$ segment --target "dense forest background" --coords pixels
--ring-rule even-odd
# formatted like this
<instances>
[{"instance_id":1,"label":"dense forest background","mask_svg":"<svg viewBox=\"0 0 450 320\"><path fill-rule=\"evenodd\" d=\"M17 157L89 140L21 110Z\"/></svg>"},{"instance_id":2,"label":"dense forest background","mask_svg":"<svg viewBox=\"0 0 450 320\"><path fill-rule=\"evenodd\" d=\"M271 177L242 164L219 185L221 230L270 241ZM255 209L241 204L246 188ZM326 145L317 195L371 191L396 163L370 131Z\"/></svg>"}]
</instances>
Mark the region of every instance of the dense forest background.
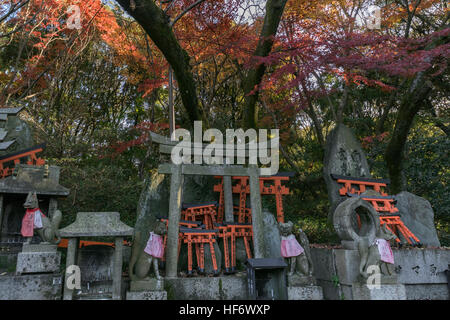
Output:
<instances>
[{"instance_id":1,"label":"dense forest background","mask_svg":"<svg viewBox=\"0 0 450 320\"><path fill-rule=\"evenodd\" d=\"M144 179L159 163L157 150L146 137L149 130L168 135L169 96L168 89L168 68L172 66L176 80L174 101L177 125L189 128L195 120L202 120L207 128L279 128L281 136L281 171L294 171L298 174L289 183L292 194L286 197L285 208L287 217L303 228L313 243L335 242L333 229L327 222L328 200L322 175L324 148L327 135L337 123L343 123L352 128L365 149L374 177L392 179L392 193L406 190L428 199L433 207L438 234L443 245L450 245L449 130L450 93L448 59L450 55L449 2L444 0L317 0L170 0L166 1L140 0L107 1L93 0L0 0L0 107L26 106L22 116L33 129L36 142L46 142L45 158L51 163L62 167L61 184L71 189L71 196L59 203L64 215L63 225L73 221L77 211L119 211L125 223L134 224L137 205ZM373 5L381 7L379 27L369 17ZM273 203L266 199L264 205L273 209Z\"/></svg>"}]
</instances>

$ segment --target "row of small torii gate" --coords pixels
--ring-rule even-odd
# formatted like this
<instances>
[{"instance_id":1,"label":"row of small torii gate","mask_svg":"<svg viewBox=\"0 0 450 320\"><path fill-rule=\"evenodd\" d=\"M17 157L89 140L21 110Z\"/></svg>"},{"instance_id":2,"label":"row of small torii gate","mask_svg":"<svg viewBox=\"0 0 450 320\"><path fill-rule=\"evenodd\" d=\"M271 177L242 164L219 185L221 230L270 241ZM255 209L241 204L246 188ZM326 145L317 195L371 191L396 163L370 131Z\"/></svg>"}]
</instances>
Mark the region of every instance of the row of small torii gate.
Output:
<instances>
[{"instance_id":1,"label":"row of small torii gate","mask_svg":"<svg viewBox=\"0 0 450 320\"><path fill-rule=\"evenodd\" d=\"M214 243L219 239L223 239L225 274L236 271L236 239L242 237L248 259L252 258L251 242L253 246L254 258L264 258L265 253L263 229L263 219L261 201L261 195L274 195L276 200L276 216L278 222L284 222L283 195L289 194L289 189L282 183L289 180L293 173L281 173L271 176L261 176L259 168L254 164L247 167L228 165L211 165L205 166L193 164L183 164L177 165L169 163L159 165L158 173L171 175L169 209L169 218L164 220L168 228L168 232L164 239L166 267L166 277L176 277L179 253L182 242L188 245L188 275L193 273L193 246L195 246L198 270L203 273L205 264L204 257L204 246L209 244L213 268L216 274L220 273L218 269L214 249ZM381 179L358 178L332 175L333 179L343 187L339 190L340 196L347 197L359 196L369 189L376 191L381 196L368 196L362 198L370 203L379 214L380 224L386 224L389 229L398 236L402 235L407 242L412 245L417 245L421 242L405 225L402 221L395 205L395 198L387 194L384 190L389 184L389 180ZM184 175L192 175L213 176L220 181L214 187L214 191L219 192L219 202L188 204L182 202L182 190ZM152 142L160 144L160 154L170 154L176 142L172 141L165 137L151 133ZM234 207L233 200L233 194L239 194L239 205ZM248 194L250 199L250 208L246 207ZM396 241L401 242L397 237Z\"/></svg>"},{"instance_id":2,"label":"row of small torii gate","mask_svg":"<svg viewBox=\"0 0 450 320\"><path fill-rule=\"evenodd\" d=\"M166 270L166 277L176 277L179 253L182 242L188 245L188 274L193 274L193 245L195 249L198 270L201 274L205 270L204 246L209 244L212 263L215 273L219 274L214 248L214 244L218 238L223 240L225 273L232 273L236 271L236 240L242 237L248 259L252 257L252 251L255 258L264 258L265 251L264 246L263 223L261 195L275 195L276 205L276 217L278 222L284 222L283 196L289 194L289 189L283 184L293 177L294 173L282 173L272 176L261 176L259 168L255 165L244 166L222 165L213 165L205 166L192 164L184 165L160 164L158 170L160 174L171 174L170 191L169 216L165 220L168 230L164 239ZM370 203L379 214L380 224L386 224L390 230L398 236L402 235L407 242L412 245L420 244L420 240L404 225L395 205L395 198L384 192L389 180L351 177L332 175L333 179L343 187L338 191L342 197L358 196L368 189L372 189L381 195L362 198ZM182 203L183 175L209 175L219 179L213 190L219 193L219 202L188 204ZM0 157L0 178L14 174L14 165L21 163L40 166L45 165L45 161L36 155L44 150L44 144ZM170 154L175 142L151 132L152 141L160 144L160 154ZM238 206L233 206L233 193L240 197ZM84 241L82 245L99 244ZM250 207L247 206L247 196L250 196Z\"/></svg>"}]
</instances>

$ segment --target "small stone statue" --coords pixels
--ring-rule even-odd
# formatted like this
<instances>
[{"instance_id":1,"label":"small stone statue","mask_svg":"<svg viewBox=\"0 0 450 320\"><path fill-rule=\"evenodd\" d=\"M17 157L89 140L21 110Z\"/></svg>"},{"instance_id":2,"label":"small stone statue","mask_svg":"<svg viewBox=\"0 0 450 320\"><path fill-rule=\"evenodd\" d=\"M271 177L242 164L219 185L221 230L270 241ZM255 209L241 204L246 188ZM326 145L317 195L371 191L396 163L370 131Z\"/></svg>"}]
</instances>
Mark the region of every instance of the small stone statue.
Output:
<instances>
[{"instance_id":1,"label":"small stone statue","mask_svg":"<svg viewBox=\"0 0 450 320\"><path fill-rule=\"evenodd\" d=\"M341 163L340 171L341 169L341 174L345 176L349 175L347 162L348 162L347 156L347 152L342 148L340 148L338 153L338 157Z\"/></svg>"},{"instance_id":2,"label":"small stone statue","mask_svg":"<svg viewBox=\"0 0 450 320\"><path fill-rule=\"evenodd\" d=\"M58 244L61 240L58 229L61 221L62 215L61 211L56 210L51 220L45 216L39 208L38 200L36 192L29 192L23 207L26 208L26 213L22 221L22 225L21 232L22 236L27 238L27 243L30 243L35 230L43 241L45 243Z\"/></svg>"},{"instance_id":3,"label":"small stone statue","mask_svg":"<svg viewBox=\"0 0 450 320\"><path fill-rule=\"evenodd\" d=\"M351 156L356 175L360 177L365 177L366 175L366 173L362 165L362 157L360 153L356 150L353 150L351 154Z\"/></svg>"},{"instance_id":4,"label":"small stone statue","mask_svg":"<svg viewBox=\"0 0 450 320\"><path fill-rule=\"evenodd\" d=\"M279 223L279 228L281 236L281 253L284 258L287 259L289 267L288 276L298 275L301 276L312 276L313 272L313 266L310 251L309 242L304 232L299 227L297 238L293 233L293 223L290 221L286 223Z\"/></svg>"},{"instance_id":5,"label":"small stone statue","mask_svg":"<svg viewBox=\"0 0 450 320\"><path fill-rule=\"evenodd\" d=\"M147 245L143 251L138 253L133 252L130 262L130 277L133 281L150 279L149 275L152 264L157 281L162 279L159 273L158 261L164 256L163 236L167 231L166 225L164 222L158 221L155 226L154 230L150 234ZM139 243L140 241L140 233L135 235L134 242Z\"/></svg>"},{"instance_id":6,"label":"small stone statue","mask_svg":"<svg viewBox=\"0 0 450 320\"><path fill-rule=\"evenodd\" d=\"M377 266L383 276L394 276L395 274L394 263L392 251L390 248L389 241L398 238L387 228L386 224L382 224L374 242L370 244L367 237L361 237L358 243L358 249L361 259L359 271L362 277L366 280L369 276L367 270L369 266Z\"/></svg>"}]
</instances>

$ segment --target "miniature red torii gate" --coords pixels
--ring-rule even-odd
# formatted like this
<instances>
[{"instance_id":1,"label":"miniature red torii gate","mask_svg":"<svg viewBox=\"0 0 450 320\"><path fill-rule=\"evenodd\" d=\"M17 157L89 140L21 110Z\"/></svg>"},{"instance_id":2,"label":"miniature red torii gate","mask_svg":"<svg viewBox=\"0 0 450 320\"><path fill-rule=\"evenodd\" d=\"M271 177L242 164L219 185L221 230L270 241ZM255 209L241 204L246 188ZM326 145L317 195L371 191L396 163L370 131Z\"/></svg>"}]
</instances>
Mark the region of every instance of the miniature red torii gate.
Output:
<instances>
[{"instance_id":1,"label":"miniature red torii gate","mask_svg":"<svg viewBox=\"0 0 450 320\"><path fill-rule=\"evenodd\" d=\"M196 221L196 218L199 217L207 229L213 229L213 227L216 222L216 217L217 213L216 210L217 202L209 202L211 203L190 204L182 203L182 216L185 221Z\"/></svg>"},{"instance_id":2,"label":"miniature red torii gate","mask_svg":"<svg viewBox=\"0 0 450 320\"><path fill-rule=\"evenodd\" d=\"M275 195L277 212L277 222L284 222L284 214L282 196L289 194L289 188L282 185L282 181L287 181L295 174L291 173L280 173L276 175L268 177L259 177L260 191L261 195ZM246 207L246 203L247 195L250 194L249 178L244 176L234 176L231 178L238 181L238 183L232 187L232 192L239 195L239 206L233 209L238 209L237 213L238 217L238 223L244 223L246 222L251 223L251 209ZM214 191L220 193L219 199L219 205L217 219L218 222L222 222L224 214L224 202L223 181L223 177L219 176L214 177L222 180L220 183L214 186ZM269 182L274 184L268 186L264 184Z\"/></svg>"},{"instance_id":3,"label":"miniature red torii gate","mask_svg":"<svg viewBox=\"0 0 450 320\"><path fill-rule=\"evenodd\" d=\"M380 196L362 196L362 199L369 202L379 214L380 223L381 225L386 224L387 228L392 232L398 236L402 234L410 245L420 244L420 240L411 232L403 222L399 214L397 214L399 210L394 206L395 198L383 191L383 188L386 188L390 181L386 179L361 178L349 177L331 174L332 178L336 180L339 183L344 185L339 191L340 195L349 197L358 196L366 192L368 188L372 188L376 192L380 193ZM400 242L398 238L395 241ZM357 185L359 189L355 189Z\"/></svg>"},{"instance_id":4,"label":"miniature red torii gate","mask_svg":"<svg viewBox=\"0 0 450 320\"><path fill-rule=\"evenodd\" d=\"M6 167L5 165L9 162L13 162L15 165L20 164L22 159L27 158L26 165L32 165L41 166L45 164L45 160L38 157L36 154L41 152L45 149L45 144L41 144L31 148L26 149L16 152L5 155L0 157L0 178L3 178L12 175L14 171L14 167Z\"/></svg>"}]
</instances>

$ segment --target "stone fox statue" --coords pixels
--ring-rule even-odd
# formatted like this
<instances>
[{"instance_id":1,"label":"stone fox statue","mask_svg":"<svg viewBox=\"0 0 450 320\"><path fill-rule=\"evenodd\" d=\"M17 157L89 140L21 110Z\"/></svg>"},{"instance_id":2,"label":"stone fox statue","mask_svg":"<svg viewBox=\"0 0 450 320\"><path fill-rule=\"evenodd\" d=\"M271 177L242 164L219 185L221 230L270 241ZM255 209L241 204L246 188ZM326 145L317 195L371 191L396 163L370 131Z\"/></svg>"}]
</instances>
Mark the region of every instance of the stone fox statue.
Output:
<instances>
[{"instance_id":1,"label":"stone fox statue","mask_svg":"<svg viewBox=\"0 0 450 320\"><path fill-rule=\"evenodd\" d=\"M149 275L152 264L156 279L160 280L162 278L159 273L159 269L158 265L159 259L161 259L164 253L162 237L167 232L165 222L158 221L150 235L147 245L144 249L140 246L142 234L138 231L135 235L131 258L130 260L129 271L131 280L144 280L149 279Z\"/></svg>"},{"instance_id":2,"label":"stone fox statue","mask_svg":"<svg viewBox=\"0 0 450 320\"><path fill-rule=\"evenodd\" d=\"M381 256L378 246L379 239L384 240L388 242L397 238L395 234L390 231L384 223L380 228L380 229L376 237L377 237L374 243L369 243L368 237L362 237L358 242L358 250L361 258L359 270L361 275L364 279L368 278L367 268L370 266L375 266L379 267L381 274L386 276L390 276L395 274L394 266L393 261L392 251L388 247L388 256L390 250L391 259L390 263L382 260L388 260Z\"/></svg>"},{"instance_id":3,"label":"stone fox statue","mask_svg":"<svg viewBox=\"0 0 450 320\"><path fill-rule=\"evenodd\" d=\"M307 237L305 233L299 228L297 231L297 237L293 233L293 223L290 221L286 223L279 223L279 228L282 239L282 256L288 260L289 268L288 275L300 274L306 276L312 276L313 272L313 265L310 250L309 242ZM286 249L286 245L292 248L293 245L295 251L296 246L295 242L300 245L297 252L288 253L293 249Z\"/></svg>"},{"instance_id":4,"label":"stone fox statue","mask_svg":"<svg viewBox=\"0 0 450 320\"><path fill-rule=\"evenodd\" d=\"M61 240L58 229L61 221L62 215L61 211L56 210L51 220L43 214L39 208L37 195L36 192L29 192L23 207L26 208L26 213L22 221L22 227L21 232L23 236L28 238L26 243L30 242L35 230L44 243L49 243L58 244Z\"/></svg>"}]
</instances>

